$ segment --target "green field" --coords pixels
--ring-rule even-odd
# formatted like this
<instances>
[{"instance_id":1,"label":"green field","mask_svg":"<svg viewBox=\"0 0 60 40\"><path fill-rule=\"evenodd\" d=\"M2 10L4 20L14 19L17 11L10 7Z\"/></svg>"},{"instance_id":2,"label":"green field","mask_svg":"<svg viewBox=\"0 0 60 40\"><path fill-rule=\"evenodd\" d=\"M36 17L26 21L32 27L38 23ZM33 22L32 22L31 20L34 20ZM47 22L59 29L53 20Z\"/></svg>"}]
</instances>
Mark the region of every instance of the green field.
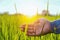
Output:
<instances>
[{"instance_id":1,"label":"green field","mask_svg":"<svg viewBox=\"0 0 60 40\"><path fill-rule=\"evenodd\" d=\"M60 16L38 16L40 15L36 16L35 16L31 18L29 18L25 16L18 14L11 14L13 15L5 14L0 14L0 40L60 40L60 34L55 34L53 33L42 36L26 36L24 32L21 32L20 27L21 24L26 23L32 22L38 18L45 18L50 21L54 21L55 20L60 19ZM29 20L32 19L34 20Z\"/></svg>"}]
</instances>

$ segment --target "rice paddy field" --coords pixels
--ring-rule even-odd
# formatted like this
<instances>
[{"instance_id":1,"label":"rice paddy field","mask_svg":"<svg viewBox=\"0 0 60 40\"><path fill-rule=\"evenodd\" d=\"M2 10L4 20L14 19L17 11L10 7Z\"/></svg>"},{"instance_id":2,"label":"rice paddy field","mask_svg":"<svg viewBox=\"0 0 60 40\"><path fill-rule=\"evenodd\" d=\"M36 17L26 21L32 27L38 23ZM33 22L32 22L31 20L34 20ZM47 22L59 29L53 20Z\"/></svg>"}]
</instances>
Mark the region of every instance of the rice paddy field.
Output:
<instances>
[{"instance_id":1,"label":"rice paddy field","mask_svg":"<svg viewBox=\"0 0 60 40\"><path fill-rule=\"evenodd\" d=\"M60 16L39 16L41 15L30 17L24 16L20 14L11 14L13 15L5 14L0 14L0 40L60 40L60 34L55 34L53 33L42 36L29 36L25 35L26 33L27 32L23 32L20 30L20 26L24 23L26 23L27 24L32 22L39 18L44 18L50 21L52 21L60 19Z\"/></svg>"}]
</instances>

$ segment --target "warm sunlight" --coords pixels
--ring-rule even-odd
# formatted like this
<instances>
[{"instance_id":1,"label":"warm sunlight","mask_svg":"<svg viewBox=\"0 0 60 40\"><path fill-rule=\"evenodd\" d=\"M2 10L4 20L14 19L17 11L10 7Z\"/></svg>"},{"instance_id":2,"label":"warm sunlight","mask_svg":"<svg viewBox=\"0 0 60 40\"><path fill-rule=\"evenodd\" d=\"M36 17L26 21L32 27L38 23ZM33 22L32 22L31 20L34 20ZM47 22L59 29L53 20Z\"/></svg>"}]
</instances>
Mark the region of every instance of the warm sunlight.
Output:
<instances>
[{"instance_id":1,"label":"warm sunlight","mask_svg":"<svg viewBox=\"0 0 60 40\"><path fill-rule=\"evenodd\" d=\"M14 4L16 3L17 12L28 16L32 16L36 14L37 10L38 7L38 13L41 13L42 10L46 10L47 8L47 0L1 0L0 3L0 12L6 12L6 11L10 13L11 14L17 13L16 12ZM58 1L56 0L52 0L54 1L50 0L49 3L49 9L50 13L54 15L55 14L60 11L60 7L59 4L60 4L59 0Z\"/></svg>"}]
</instances>

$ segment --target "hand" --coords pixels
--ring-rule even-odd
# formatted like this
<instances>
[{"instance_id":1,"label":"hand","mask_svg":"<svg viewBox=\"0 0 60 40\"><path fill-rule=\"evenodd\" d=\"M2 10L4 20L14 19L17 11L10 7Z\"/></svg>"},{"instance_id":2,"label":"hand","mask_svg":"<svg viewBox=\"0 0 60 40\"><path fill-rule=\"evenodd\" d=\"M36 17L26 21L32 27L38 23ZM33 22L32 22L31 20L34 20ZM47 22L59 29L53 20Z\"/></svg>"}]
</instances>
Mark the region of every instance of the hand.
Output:
<instances>
[{"instance_id":1,"label":"hand","mask_svg":"<svg viewBox=\"0 0 60 40\"><path fill-rule=\"evenodd\" d=\"M40 19L36 20L33 24L28 24L27 35L32 36L43 35L48 33L51 32L50 26L50 22L44 19ZM25 24L21 26L21 29L24 33L26 25L26 24Z\"/></svg>"}]
</instances>

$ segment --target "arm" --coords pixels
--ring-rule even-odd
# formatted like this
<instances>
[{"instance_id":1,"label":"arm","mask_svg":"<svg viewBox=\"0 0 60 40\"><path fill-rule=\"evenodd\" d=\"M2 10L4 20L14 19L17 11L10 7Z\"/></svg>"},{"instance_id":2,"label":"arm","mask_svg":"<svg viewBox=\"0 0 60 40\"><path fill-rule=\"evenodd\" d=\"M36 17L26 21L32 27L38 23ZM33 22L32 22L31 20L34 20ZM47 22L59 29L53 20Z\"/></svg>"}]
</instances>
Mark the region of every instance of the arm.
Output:
<instances>
[{"instance_id":1,"label":"arm","mask_svg":"<svg viewBox=\"0 0 60 40\"><path fill-rule=\"evenodd\" d=\"M32 24L29 24L28 26L27 35L31 36L44 35L45 35L49 33L54 33L59 34L60 32L60 20L57 20L53 22L49 22L49 21L44 19L40 19L36 21ZM25 27L25 26L21 26L23 27L21 28L24 33Z\"/></svg>"}]
</instances>

